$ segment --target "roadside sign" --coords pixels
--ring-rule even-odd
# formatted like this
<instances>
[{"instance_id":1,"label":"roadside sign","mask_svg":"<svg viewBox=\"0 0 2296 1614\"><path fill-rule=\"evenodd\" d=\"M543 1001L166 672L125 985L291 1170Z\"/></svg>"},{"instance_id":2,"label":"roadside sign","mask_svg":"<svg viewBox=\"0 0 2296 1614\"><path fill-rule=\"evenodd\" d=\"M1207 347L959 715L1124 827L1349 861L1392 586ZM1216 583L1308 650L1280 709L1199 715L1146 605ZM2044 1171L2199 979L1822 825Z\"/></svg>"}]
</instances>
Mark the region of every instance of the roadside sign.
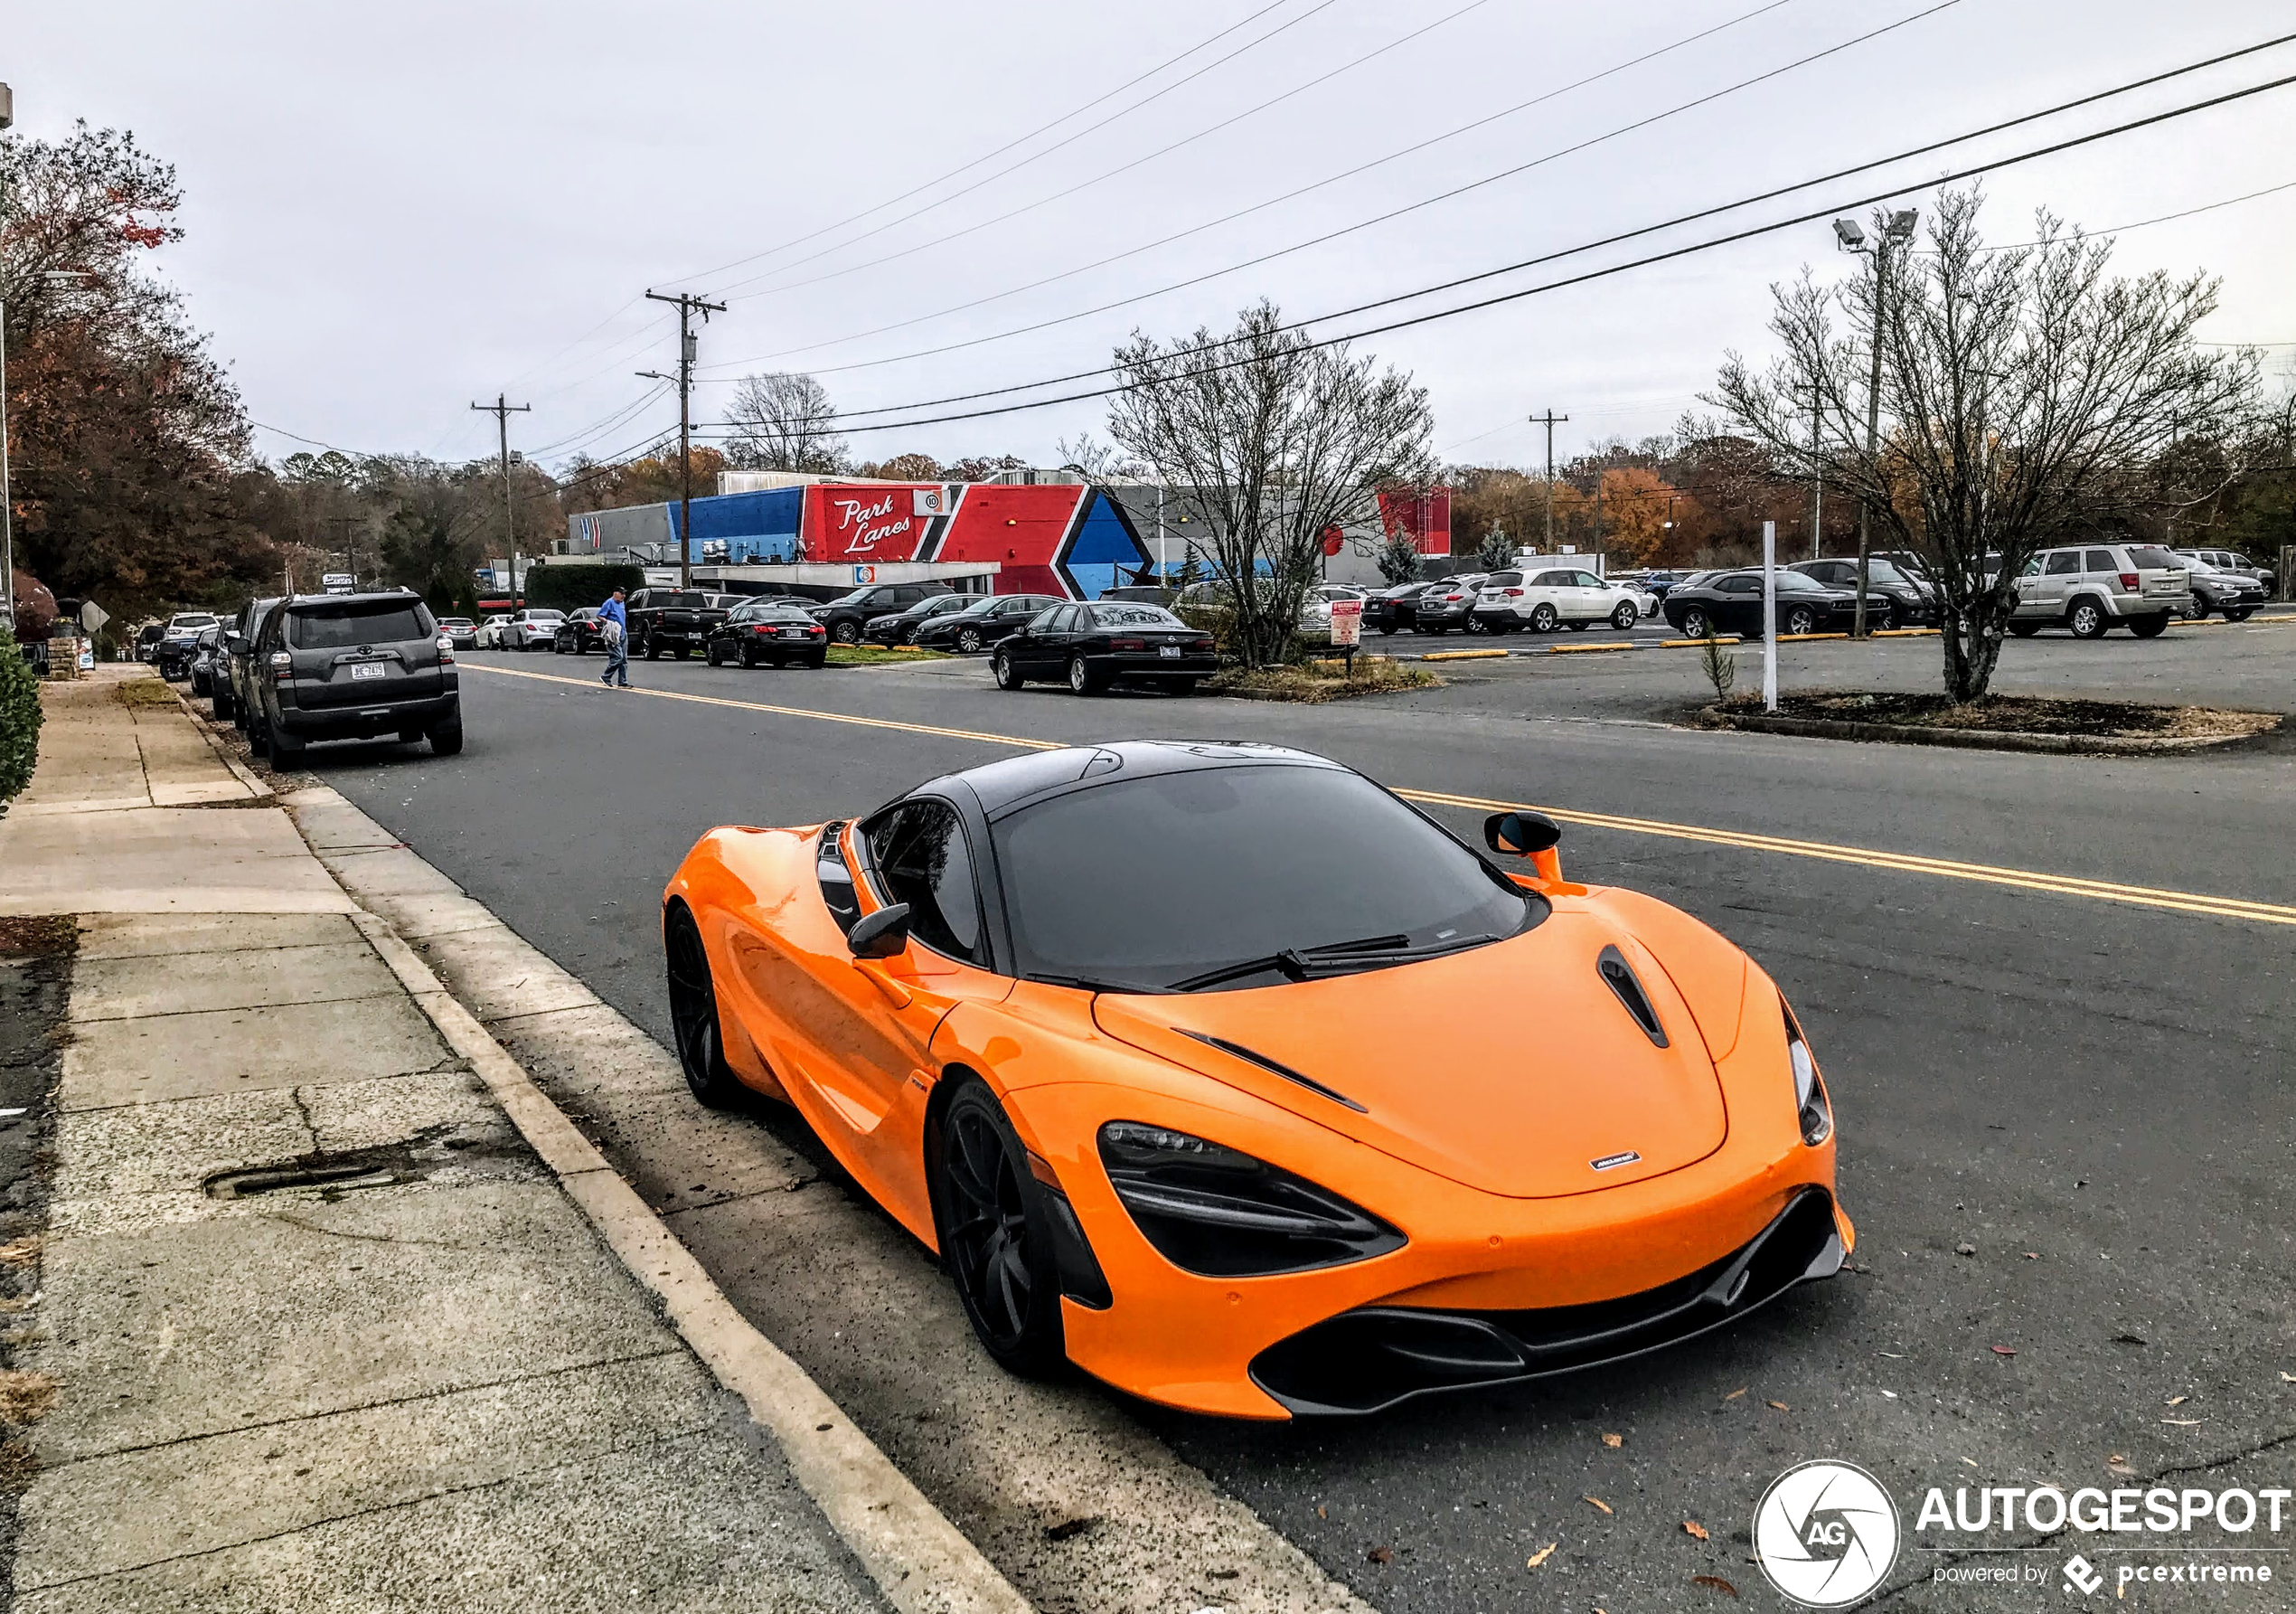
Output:
<instances>
[{"instance_id":1,"label":"roadside sign","mask_svg":"<svg viewBox=\"0 0 2296 1614\"><path fill-rule=\"evenodd\" d=\"M355 579L353 575L345 573L323 574L322 581L325 591L333 594L350 594L355 590Z\"/></svg>"},{"instance_id":2,"label":"roadside sign","mask_svg":"<svg viewBox=\"0 0 2296 1614\"><path fill-rule=\"evenodd\" d=\"M91 636L99 632L109 619L109 615L92 599L83 603L79 613L79 619L85 631Z\"/></svg>"},{"instance_id":3,"label":"roadside sign","mask_svg":"<svg viewBox=\"0 0 2296 1614\"><path fill-rule=\"evenodd\" d=\"M1331 607L1331 642L1334 647L1350 647L1360 644L1362 601L1351 599L1333 600Z\"/></svg>"},{"instance_id":4,"label":"roadside sign","mask_svg":"<svg viewBox=\"0 0 2296 1614\"><path fill-rule=\"evenodd\" d=\"M855 564L852 569L853 572L853 580L856 584L868 584L876 581L877 568L872 565Z\"/></svg>"}]
</instances>

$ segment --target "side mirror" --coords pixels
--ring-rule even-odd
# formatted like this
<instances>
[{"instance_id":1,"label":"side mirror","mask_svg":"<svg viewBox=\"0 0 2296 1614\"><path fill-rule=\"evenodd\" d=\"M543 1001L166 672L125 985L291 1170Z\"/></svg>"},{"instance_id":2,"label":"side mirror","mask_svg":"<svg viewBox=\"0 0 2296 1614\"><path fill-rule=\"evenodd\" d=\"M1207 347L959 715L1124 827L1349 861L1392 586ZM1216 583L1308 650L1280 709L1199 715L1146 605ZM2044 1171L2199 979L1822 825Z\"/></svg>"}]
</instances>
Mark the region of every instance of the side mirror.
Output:
<instances>
[{"instance_id":1,"label":"side mirror","mask_svg":"<svg viewBox=\"0 0 2296 1614\"><path fill-rule=\"evenodd\" d=\"M875 959L897 956L904 950L908 941L910 908L908 903L894 903L871 912L858 922L848 935L849 950L856 958Z\"/></svg>"},{"instance_id":2,"label":"side mirror","mask_svg":"<svg viewBox=\"0 0 2296 1614\"><path fill-rule=\"evenodd\" d=\"M226 647L232 654L246 654L249 648L249 641L244 635L234 632L226 636Z\"/></svg>"},{"instance_id":3,"label":"side mirror","mask_svg":"<svg viewBox=\"0 0 2296 1614\"><path fill-rule=\"evenodd\" d=\"M1493 851L1520 856L1529 856L1554 849L1559 843L1562 832L1550 817L1537 812L1515 810L1493 814L1485 820L1484 832L1487 845Z\"/></svg>"}]
</instances>

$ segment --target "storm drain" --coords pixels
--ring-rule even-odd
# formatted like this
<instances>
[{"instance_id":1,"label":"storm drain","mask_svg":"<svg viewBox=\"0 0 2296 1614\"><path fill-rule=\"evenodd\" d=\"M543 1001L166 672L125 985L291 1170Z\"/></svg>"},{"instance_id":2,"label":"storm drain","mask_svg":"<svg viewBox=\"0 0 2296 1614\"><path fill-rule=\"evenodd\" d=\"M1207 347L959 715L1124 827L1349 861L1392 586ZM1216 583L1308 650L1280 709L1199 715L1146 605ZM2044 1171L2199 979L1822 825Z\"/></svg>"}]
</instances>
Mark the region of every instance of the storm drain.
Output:
<instances>
[{"instance_id":1,"label":"storm drain","mask_svg":"<svg viewBox=\"0 0 2296 1614\"><path fill-rule=\"evenodd\" d=\"M446 1135L452 1129L441 1127L403 1141L360 1149L309 1154L286 1161L216 1172L202 1181L203 1192L212 1199L231 1200L294 1191L315 1191L319 1197L330 1201L348 1193L424 1180L449 1166L466 1168L482 1162L517 1168L522 1152L507 1141Z\"/></svg>"}]
</instances>

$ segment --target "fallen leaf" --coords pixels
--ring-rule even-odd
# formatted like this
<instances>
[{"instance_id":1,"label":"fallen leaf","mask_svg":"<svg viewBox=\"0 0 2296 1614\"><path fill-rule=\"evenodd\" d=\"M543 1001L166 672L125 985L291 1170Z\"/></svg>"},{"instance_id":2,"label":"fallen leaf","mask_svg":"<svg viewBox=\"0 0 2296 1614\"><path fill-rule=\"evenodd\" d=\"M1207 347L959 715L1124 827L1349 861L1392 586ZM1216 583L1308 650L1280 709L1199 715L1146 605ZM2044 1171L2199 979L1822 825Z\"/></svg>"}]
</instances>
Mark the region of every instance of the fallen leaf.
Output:
<instances>
[{"instance_id":1,"label":"fallen leaf","mask_svg":"<svg viewBox=\"0 0 2296 1614\"><path fill-rule=\"evenodd\" d=\"M1742 1397L1747 1393L1747 1387L1743 1387L1725 1395L1722 1399L1726 1401L1734 1401Z\"/></svg>"},{"instance_id":2,"label":"fallen leaf","mask_svg":"<svg viewBox=\"0 0 2296 1614\"><path fill-rule=\"evenodd\" d=\"M2106 1461L2109 1468L2123 1473L2132 1472L2126 1454L2116 1452L2108 1454Z\"/></svg>"},{"instance_id":3,"label":"fallen leaf","mask_svg":"<svg viewBox=\"0 0 2296 1614\"><path fill-rule=\"evenodd\" d=\"M1886 1399L1899 1399L1897 1392L1884 1390L1880 1392Z\"/></svg>"},{"instance_id":4,"label":"fallen leaf","mask_svg":"<svg viewBox=\"0 0 2296 1614\"><path fill-rule=\"evenodd\" d=\"M1590 1495L1585 1496L1582 1499L1596 1508L1604 1515L1612 1515L1614 1511L1611 1506L1600 1499Z\"/></svg>"},{"instance_id":5,"label":"fallen leaf","mask_svg":"<svg viewBox=\"0 0 2296 1614\"><path fill-rule=\"evenodd\" d=\"M2018 1353L2016 1348L1994 1344L1990 1348L1995 1354L2006 1357L2015 1356Z\"/></svg>"},{"instance_id":6,"label":"fallen leaf","mask_svg":"<svg viewBox=\"0 0 2296 1614\"><path fill-rule=\"evenodd\" d=\"M2283 1371L2279 1374L2283 1382L2296 1383L2296 1375Z\"/></svg>"},{"instance_id":7,"label":"fallen leaf","mask_svg":"<svg viewBox=\"0 0 2296 1614\"><path fill-rule=\"evenodd\" d=\"M1556 1551L1557 1543L1551 1543L1530 1556L1527 1561L1527 1568L1537 1568L1545 1562Z\"/></svg>"},{"instance_id":8,"label":"fallen leaf","mask_svg":"<svg viewBox=\"0 0 2296 1614\"><path fill-rule=\"evenodd\" d=\"M1766 1405L1774 1410L1790 1412L1791 1409L1786 1403L1774 1400L1766 1402Z\"/></svg>"},{"instance_id":9,"label":"fallen leaf","mask_svg":"<svg viewBox=\"0 0 2296 1614\"><path fill-rule=\"evenodd\" d=\"M2164 1404L2170 1407L2174 1407L2181 1404L2189 1399L2188 1395L2180 1394L2168 1400Z\"/></svg>"},{"instance_id":10,"label":"fallen leaf","mask_svg":"<svg viewBox=\"0 0 2296 1614\"><path fill-rule=\"evenodd\" d=\"M1604 1433L1600 1437L1604 1447L1615 1449L1623 1447L1623 1436L1616 1433Z\"/></svg>"},{"instance_id":11,"label":"fallen leaf","mask_svg":"<svg viewBox=\"0 0 2296 1614\"><path fill-rule=\"evenodd\" d=\"M2197 1427L2203 1421L2197 1420L2163 1419L2160 1421L2163 1424L2179 1427Z\"/></svg>"},{"instance_id":12,"label":"fallen leaf","mask_svg":"<svg viewBox=\"0 0 2296 1614\"><path fill-rule=\"evenodd\" d=\"M1720 1577L1709 1575L1698 1575L1691 1578L1691 1583L1721 1590L1735 1599L1740 1597L1736 1588L1729 1581Z\"/></svg>"},{"instance_id":13,"label":"fallen leaf","mask_svg":"<svg viewBox=\"0 0 2296 1614\"><path fill-rule=\"evenodd\" d=\"M1394 1550L1386 1546L1378 1546L1369 1550L1367 1556L1370 1562L1383 1565L1392 1561Z\"/></svg>"},{"instance_id":14,"label":"fallen leaf","mask_svg":"<svg viewBox=\"0 0 2296 1614\"><path fill-rule=\"evenodd\" d=\"M1704 1526L1695 1520L1685 1520L1682 1524L1685 1532L1700 1542L1710 1540L1709 1533Z\"/></svg>"},{"instance_id":15,"label":"fallen leaf","mask_svg":"<svg viewBox=\"0 0 2296 1614\"><path fill-rule=\"evenodd\" d=\"M1966 1465L1973 1468L1978 1468L1980 1466L1971 1459L1963 1457L1959 1459Z\"/></svg>"},{"instance_id":16,"label":"fallen leaf","mask_svg":"<svg viewBox=\"0 0 2296 1614\"><path fill-rule=\"evenodd\" d=\"M1894 1360L1902 1360L1905 1358L1900 1354L1896 1354L1879 1351L1878 1354L1887 1359Z\"/></svg>"},{"instance_id":17,"label":"fallen leaf","mask_svg":"<svg viewBox=\"0 0 2296 1614\"><path fill-rule=\"evenodd\" d=\"M2038 1251L2022 1251L2024 1259L2032 1260L2041 1259Z\"/></svg>"},{"instance_id":18,"label":"fallen leaf","mask_svg":"<svg viewBox=\"0 0 2296 1614\"><path fill-rule=\"evenodd\" d=\"M2113 1336L2112 1343L2141 1346L2146 1345L2147 1341L2141 1336L2128 1332Z\"/></svg>"}]
</instances>

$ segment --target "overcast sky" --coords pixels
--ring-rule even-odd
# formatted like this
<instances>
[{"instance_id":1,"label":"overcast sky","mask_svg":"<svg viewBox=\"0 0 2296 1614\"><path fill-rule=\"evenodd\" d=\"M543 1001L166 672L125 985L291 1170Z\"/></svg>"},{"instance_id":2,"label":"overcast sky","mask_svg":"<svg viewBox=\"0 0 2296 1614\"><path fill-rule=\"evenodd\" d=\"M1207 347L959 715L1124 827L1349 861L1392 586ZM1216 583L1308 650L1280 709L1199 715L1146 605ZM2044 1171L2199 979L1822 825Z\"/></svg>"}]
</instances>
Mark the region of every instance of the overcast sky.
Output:
<instances>
[{"instance_id":1,"label":"overcast sky","mask_svg":"<svg viewBox=\"0 0 2296 1614\"><path fill-rule=\"evenodd\" d=\"M811 368L849 411L1089 371L1133 328L1175 335L1268 296L1290 316L1319 315L1667 220L2296 30L2286 0L1653 0L1600 7L1547 0L1203 0L956 7L887 0L805 5L400 0L387 5L14 0L0 52L23 133L57 137L76 119L125 127L181 171L188 238L163 259L240 382L268 458L302 446L278 429L358 451L491 454L494 429L473 399L531 402L512 439L546 461L631 449L676 420L674 400L633 372L674 367L674 316L638 297L648 286L730 300L702 335L697 416L710 420L745 369ZM1762 352L1770 281L1854 271L1820 222L1369 341L1429 387L1446 458L1529 465L1544 448L1527 414L1566 411L1556 452L1663 429L1709 384L1725 347ZM2117 263L2222 275L2211 338L2271 343L2282 374L2296 344L2296 86L1992 175L1990 233L2022 240L2037 204L2098 230L2207 208L2124 234ZM1913 203L1938 173L2296 71L2295 44L1990 139L1651 239L1668 247L1900 185ZM1100 405L855 436L859 454L1011 452L1054 464L1056 439L1104 424ZM1349 227L1529 163L1527 170L1362 230ZM1613 247L1551 267L1548 278L1634 255ZM1334 239L1223 274L1233 266L1342 230ZM1482 293L1537 284L1536 272L1483 282Z\"/></svg>"}]
</instances>

